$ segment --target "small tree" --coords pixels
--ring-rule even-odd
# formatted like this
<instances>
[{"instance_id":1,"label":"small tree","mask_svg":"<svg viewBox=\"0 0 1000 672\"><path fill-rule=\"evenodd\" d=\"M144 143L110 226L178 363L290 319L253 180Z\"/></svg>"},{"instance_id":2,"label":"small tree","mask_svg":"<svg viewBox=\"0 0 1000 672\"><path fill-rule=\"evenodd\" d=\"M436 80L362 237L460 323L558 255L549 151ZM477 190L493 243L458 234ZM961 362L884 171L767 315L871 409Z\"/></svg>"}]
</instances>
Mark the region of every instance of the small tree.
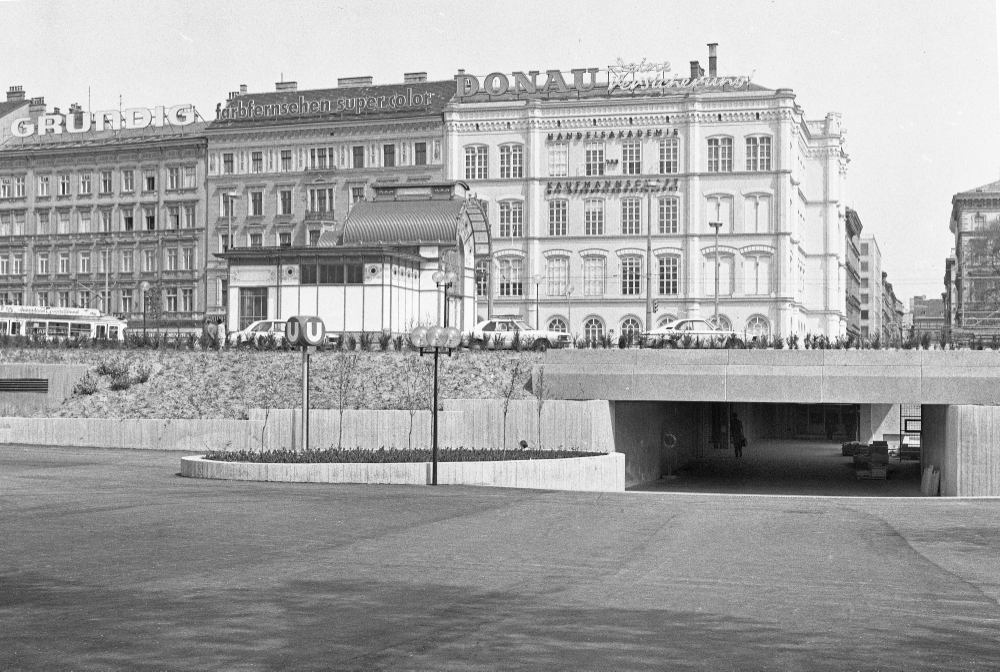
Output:
<instances>
[{"instance_id":1,"label":"small tree","mask_svg":"<svg viewBox=\"0 0 1000 672\"><path fill-rule=\"evenodd\" d=\"M404 353L403 365L396 383L401 402L409 414L408 449L412 449L413 426L416 413L420 410L430 410L432 403L431 372L427 362L416 354Z\"/></svg>"},{"instance_id":2,"label":"small tree","mask_svg":"<svg viewBox=\"0 0 1000 672\"><path fill-rule=\"evenodd\" d=\"M542 445L541 439L542 435L542 415L545 398L544 365L541 363L538 367L538 371L536 379L536 384L537 388L535 388L537 416L537 430L538 438L536 448L541 449Z\"/></svg>"},{"instance_id":3,"label":"small tree","mask_svg":"<svg viewBox=\"0 0 1000 672\"><path fill-rule=\"evenodd\" d=\"M504 355L499 352L496 354L498 366L497 368L503 372L500 378L500 388L503 416L503 428L502 432L503 440L502 449L506 449L507 421L511 401L513 400L517 387L517 383L521 376L523 369L522 357L516 354L513 355L513 359L511 367L507 370L503 371L503 367Z\"/></svg>"},{"instance_id":4,"label":"small tree","mask_svg":"<svg viewBox=\"0 0 1000 672\"><path fill-rule=\"evenodd\" d=\"M338 437L338 450L342 448L343 423L344 411L350 399L357 399L359 384L360 355L356 352L339 352L335 353L334 382L334 390L338 407L339 416Z\"/></svg>"}]
</instances>

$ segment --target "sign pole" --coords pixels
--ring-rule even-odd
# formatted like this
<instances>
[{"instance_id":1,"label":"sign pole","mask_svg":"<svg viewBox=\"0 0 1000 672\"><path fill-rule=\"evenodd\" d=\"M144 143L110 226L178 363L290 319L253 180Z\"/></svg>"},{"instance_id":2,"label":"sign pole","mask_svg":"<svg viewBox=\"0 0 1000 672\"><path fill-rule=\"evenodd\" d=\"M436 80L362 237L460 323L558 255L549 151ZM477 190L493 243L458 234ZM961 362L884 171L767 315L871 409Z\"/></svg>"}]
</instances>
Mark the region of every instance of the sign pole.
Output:
<instances>
[{"instance_id":1,"label":"sign pole","mask_svg":"<svg viewBox=\"0 0 1000 672\"><path fill-rule=\"evenodd\" d=\"M309 443L309 439L308 435L309 431L309 346L302 345L302 403L301 426L301 442L300 449L303 453L308 450Z\"/></svg>"}]
</instances>

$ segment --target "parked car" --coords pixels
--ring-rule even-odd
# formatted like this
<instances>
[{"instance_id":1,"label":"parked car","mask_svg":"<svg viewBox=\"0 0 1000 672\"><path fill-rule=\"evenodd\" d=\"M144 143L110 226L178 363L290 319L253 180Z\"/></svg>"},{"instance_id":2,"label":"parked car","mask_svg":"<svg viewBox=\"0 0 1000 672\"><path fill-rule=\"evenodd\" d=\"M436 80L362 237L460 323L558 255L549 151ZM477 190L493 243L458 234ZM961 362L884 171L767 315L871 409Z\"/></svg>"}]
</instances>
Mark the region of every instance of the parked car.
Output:
<instances>
[{"instance_id":1,"label":"parked car","mask_svg":"<svg viewBox=\"0 0 1000 672\"><path fill-rule=\"evenodd\" d=\"M475 326L472 333L474 338L482 339L491 345L499 335L502 348L511 348L516 334L522 344L538 350L545 350L551 347L557 348L570 346L571 342L571 337L568 333L546 330L535 329L522 320L514 318L496 318L481 322Z\"/></svg>"},{"instance_id":2,"label":"parked car","mask_svg":"<svg viewBox=\"0 0 1000 672\"><path fill-rule=\"evenodd\" d=\"M286 321L262 320L253 322L241 331L233 332L228 336L231 343L255 341L259 342L271 335L275 337L276 341L280 343L284 340Z\"/></svg>"},{"instance_id":3,"label":"parked car","mask_svg":"<svg viewBox=\"0 0 1000 672\"><path fill-rule=\"evenodd\" d=\"M689 319L679 319L647 332L642 333L644 337L653 339L689 336L694 339L706 340L736 336L736 331L718 329L708 321L703 319Z\"/></svg>"}]
</instances>

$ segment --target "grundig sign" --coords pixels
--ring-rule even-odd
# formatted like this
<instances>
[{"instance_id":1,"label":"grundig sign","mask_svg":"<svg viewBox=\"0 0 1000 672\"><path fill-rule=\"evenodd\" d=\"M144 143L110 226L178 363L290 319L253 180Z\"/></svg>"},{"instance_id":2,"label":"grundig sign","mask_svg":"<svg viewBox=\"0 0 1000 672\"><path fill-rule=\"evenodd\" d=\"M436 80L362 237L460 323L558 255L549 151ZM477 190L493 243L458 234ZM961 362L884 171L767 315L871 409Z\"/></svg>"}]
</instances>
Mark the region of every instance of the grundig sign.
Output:
<instances>
[{"instance_id":1,"label":"grundig sign","mask_svg":"<svg viewBox=\"0 0 1000 672\"><path fill-rule=\"evenodd\" d=\"M699 86L720 86L729 85L735 88L743 88L750 83L750 76L726 77L705 76L694 78L673 77L668 74L671 68L669 62L657 63L647 63L645 59L639 63L627 63L620 59L605 70L597 68L571 69L572 80L568 81L560 70L549 70L545 72L545 80L539 85L539 71L513 72L511 78L503 73L495 72L482 78L462 73L456 75L456 98L461 99L484 93L495 97L509 92L518 95L528 95L569 94L573 92L588 92L598 88L606 88L609 95L617 89L630 92L654 89L662 93L669 89L687 89Z\"/></svg>"},{"instance_id":2,"label":"grundig sign","mask_svg":"<svg viewBox=\"0 0 1000 672\"><path fill-rule=\"evenodd\" d=\"M198 115L193 105L185 104L167 108L160 106L151 109L143 108L133 108L122 111L118 110L102 111L94 113L84 112L80 114L72 113L64 115L56 113L39 115L36 123L30 118L22 118L14 120L11 126L11 132L16 137L43 136L50 132L56 135L66 132L72 134L79 134L91 131L143 129L147 127L184 126L194 123Z\"/></svg>"}]
</instances>

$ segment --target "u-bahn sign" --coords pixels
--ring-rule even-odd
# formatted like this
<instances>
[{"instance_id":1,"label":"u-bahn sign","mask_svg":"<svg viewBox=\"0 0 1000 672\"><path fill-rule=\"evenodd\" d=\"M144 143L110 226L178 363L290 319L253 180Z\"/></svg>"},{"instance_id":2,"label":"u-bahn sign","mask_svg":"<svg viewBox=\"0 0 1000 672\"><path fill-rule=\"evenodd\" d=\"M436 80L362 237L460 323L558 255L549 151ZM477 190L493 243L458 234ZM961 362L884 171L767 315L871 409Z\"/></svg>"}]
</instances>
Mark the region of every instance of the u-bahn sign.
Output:
<instances>
[{"instance_id":1,"label":"u-bahn sign","mask_svg":"<svg viewBox=\"0 0 1000 672\"><path fill-rule=\"evenodd\" d=\"M309 316L295 316L288 319L285 330L285 334L288 344L294 346L317 346L323 341L325 334L325 326L320 318Z\"/></svg>"}]
</instances>

